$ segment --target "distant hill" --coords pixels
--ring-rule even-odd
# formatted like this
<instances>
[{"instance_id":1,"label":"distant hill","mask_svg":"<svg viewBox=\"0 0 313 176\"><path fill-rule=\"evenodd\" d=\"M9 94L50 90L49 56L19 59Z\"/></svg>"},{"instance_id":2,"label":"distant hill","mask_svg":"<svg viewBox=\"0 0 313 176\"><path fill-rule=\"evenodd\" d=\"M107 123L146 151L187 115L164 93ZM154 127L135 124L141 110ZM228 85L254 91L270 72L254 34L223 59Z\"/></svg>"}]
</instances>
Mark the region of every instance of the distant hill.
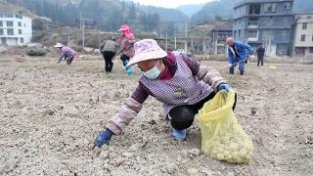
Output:
<instances>
[{"instance_id":1,"label":"distant hill","mask_svg":"<svg viewBox=\"0 0 313 176\"><path fill-rule=\"evenodd\" d=\"M242 0L215 0L217 1L210 2L204 5L197 13L192 16L190 20L191 24L195 25L199 24L203 24L207 22L213 21L217 19L220 20L231 19L233 15L233 8L235 4L241 1ZM294 5L293 9L294 13L302 13L313 12L313 1L311 0L294 0Z\"/></svg>"},{"instance_id":2,"label":"distant hill","mask_svg":"<svg viewBox=\"0 0 313 176\"><path fill-rule=\"evenodd\" d=\"M189 17L190 17L199 11L205 4L188 4L190 5L185 5L177 7L177 9L181 11L183 13Z\"/></svg>"},{"instance_id":3,"label":"distant hill","mask_svg":"<svg viewBox=\"0 0 313 176\"><path fill-rule=\"evenodd\" d=\"M222 20L231 19L233 15L233 7L238 0L220 0L218 1L214 1L206 3L198 12L191 17L191 24L195 25L197 24L201 24L212 21L216 20Z\"/></svg>"},{"instance_id":4,"label":"distant hill","mask_svg":"<svg viewBox=\"0 0 313 176\"><path fill-rule=\"evenodd\" d=\"M139 6L139 9L146 13L155 13L159 15L162 22L163 21L181 22L188 22L189 20L188 16L187 16L182 12L180 10L167 8L158 7L150 6Z\"/></svg>"},{"instance_id":5,"label":"distant hill","mask_svg":"<svg viewBox=\"0 0 313 176\"><path fill-rule=\"evenodd\" d=\"M159 8L150 6L143 6L130 0L64 0L6 0L7 2L24 7L34 13L41 16L45 16L53 20L53 22L58 24L79 27L80 16L82 16L87 25L105 31L117 31L121 24L127 23L132 26L136 33L141 32L156 32L160 34L166 34L171 35L176 34L180 31L180 27L174 24L188 23L188 17L178 10L176 9Z\"/></svg>"},{"instance_id":6,"label":"distant hill","mask_svg":"<svg viewBox=\"0 0 313 176\"><path fill-rule=\"evenodd\" d=\"M20 13L27 16L32 18L36 18L38 16L32 13L28 10L27 9L20 6L16 5L3 1L0 0L0 12L11 12Z\"/></svg>"}]
</instances>

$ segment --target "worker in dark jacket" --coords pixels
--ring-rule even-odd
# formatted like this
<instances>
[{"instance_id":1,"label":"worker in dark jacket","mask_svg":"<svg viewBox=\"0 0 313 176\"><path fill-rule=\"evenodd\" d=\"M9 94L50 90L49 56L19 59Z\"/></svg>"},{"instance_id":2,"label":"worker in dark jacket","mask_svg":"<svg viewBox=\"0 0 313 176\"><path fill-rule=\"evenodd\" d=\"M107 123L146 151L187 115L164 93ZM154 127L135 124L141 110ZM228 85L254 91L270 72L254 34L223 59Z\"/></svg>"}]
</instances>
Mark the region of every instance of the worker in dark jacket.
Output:
<instances>
[{"instance_id":1,"label":"worker in dark jacket","mask_svg":"<svg viewBox=\"0 0 313 176\"><path fill-rule=\"evenodd\" d=\"M100 45L100 51L104 59L105 63L105 72L108 73L112 72L113 66L113 61L112 63L113 58L115 55L119 47L119 45L115 42L116 38L114 37L112 37L112 40L104 40Z\"/></svg>"},{"instance_id":2,"label":"worker in dark jacket","mask_svg":"<svg viewBox=\"0 0 313 176\"><path fill-rule=\"evenodd\" d=\"M261 63L261 66L263 66L264 60L265 49L263 44L261 44L257 49L256 51L257 55L257 65L258 67Z\"/></svg>"}]
</instances>

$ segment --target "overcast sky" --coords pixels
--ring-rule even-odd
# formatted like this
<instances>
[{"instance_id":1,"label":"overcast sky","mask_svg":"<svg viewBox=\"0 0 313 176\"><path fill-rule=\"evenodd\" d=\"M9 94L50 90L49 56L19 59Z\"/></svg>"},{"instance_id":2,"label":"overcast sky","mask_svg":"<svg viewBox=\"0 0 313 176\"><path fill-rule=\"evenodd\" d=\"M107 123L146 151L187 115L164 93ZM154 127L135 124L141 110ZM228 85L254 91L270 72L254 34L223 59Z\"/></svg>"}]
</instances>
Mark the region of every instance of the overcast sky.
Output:
<instances>
[{"instance_id":1,"label":"overcast sky","mask_svg":"<svg viewBox=\"0 0 313 176\"><path fill-rule=\"evenodd\" d=\"M175 8L182 5L193 4L199 4L208 2L213 0L134 0L134 2L139 2L140 4L147 5L151 5L161 7L171 8Z\"/></svg>"}]
</instances>

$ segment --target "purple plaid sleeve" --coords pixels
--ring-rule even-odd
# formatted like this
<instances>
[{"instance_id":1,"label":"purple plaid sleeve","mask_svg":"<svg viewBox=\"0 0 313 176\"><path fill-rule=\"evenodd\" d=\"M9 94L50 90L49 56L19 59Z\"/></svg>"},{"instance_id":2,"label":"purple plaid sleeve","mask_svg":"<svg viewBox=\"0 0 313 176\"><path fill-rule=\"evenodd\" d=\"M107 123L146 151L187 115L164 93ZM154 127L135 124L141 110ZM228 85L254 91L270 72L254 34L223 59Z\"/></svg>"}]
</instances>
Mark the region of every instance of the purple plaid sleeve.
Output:
<instances>
[{"instance_id":1,"label":"purple plaid sleeve","mask_svg":"<svg viewBox=\"0 0 313 176\"><path fill-rule=\"evenodd\" d=\"M132 92L131 98L132 98L137 101L137 102L141 104L147 99L149 95L153 95L152 94L140 81L137 87L133 93Z\"/></svg>"}]
</instances>

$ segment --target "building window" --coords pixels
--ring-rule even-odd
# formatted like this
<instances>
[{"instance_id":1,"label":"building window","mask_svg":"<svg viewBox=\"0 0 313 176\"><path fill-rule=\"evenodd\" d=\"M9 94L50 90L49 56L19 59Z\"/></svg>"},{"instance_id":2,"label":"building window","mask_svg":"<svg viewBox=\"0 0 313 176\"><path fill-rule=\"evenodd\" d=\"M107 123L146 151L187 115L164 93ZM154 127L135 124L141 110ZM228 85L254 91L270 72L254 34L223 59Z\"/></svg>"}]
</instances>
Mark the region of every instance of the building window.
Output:
<instances>
[{"instance_id":1,"label":"building window","mask_svg":"<svg viewBox=\"0 0 313 176\"><path fill-rule=\"evenodd\" d=\"M303 30L307 29L307 23L303 23L302 25L302 29L305 29Z\"/></svg>"},{"instance_id":2,"label":"building window","mask_svg":"<svg viewBox=\"0 0 313 176\"><path fill-rule=\"evenodd\" d=\"M301 35L301 41L305 41L305 35Z\"/></svg>"},{"instance_id":3,"label":"building window","mask_svg":"<svg viewBox=\"0 0 313 176\"><path fill-rule=\"evenodd\" d=\"M9 14L5 14L4 17L9 18L14 18L14 14L7 13Z\"/></svg>"},{"instance_id":4,"label":"building window","mask_svg":"<svg viewBox=\"0 0 313 176\"><path fill-rule=\"evenodd\" d=\"M304 55L305 53L305 48L301 47L296 47L295 49L295 53L300 55Z\"/></svg>"},{"instance_id":5,"label":"building window","mask_svg":"<svg viewBox=\"0 0 313 176\"><path fill-rule=\"evenodd\" d=\"M272 13L276 12L276 3L266 3L268 4L264 4L264 11L268 13Z\"/></svg>"},{"instance_id":6,"label":"building window","mask_svg":"<svg viewBox=\"0 0 313 176\"><path fill-rule=\"evenodd\" d=\"M249 6L249 14L260 14L260 4L253 4Z\"/></svg>"},{"instance_id":7,"label":"building window","mask_svg":"<svg viewBox=\"0 0 313 176\"><path fill-rule=\"evenodd\" d=\"M286 2L284 5L284 6L286 10L290 10L292 5L290 2Z\"/></svg>"},{"instance_id":8,"label":"building window","mask_svg":"<svg viewBox=\"0 0 313 176\"><path fill-rule=\"evenodd\" d=\"M288 36L288 31L286 30L281 30L279 33L280 38L287 38Z\"/></svg>"},{"instance_id":9,"label":"building window","mask_svg":"<svg viewBox=\"0 0 313 176\"><path fill-rule=\"evenodd\" d=\"M12 29L7 29L7 34L10 35L14 35L14 30Z\"/></svg>"},{"instance_id":10,"label":"building window","mask_svg":"<svg viewBox=\"0 0 313 176\"><path fill-rule=\"evenodd\" d=\"M290 20L290 18L288 17L283 17L283 23L285 24L289 24Z\"/></svg>"},{"instance_id":11,"label":"building window","mask_svg":"<svg viewBox=\"0 0 313 176\"><path fill-rule=\"evenodd\" d=\"M24 43L24 38L20 38L20 43Z\"/></svg>"},{"instance_id":12,"label":"building window","mask_svg":"<svg viewBox=\"0 0 313 176\"><path fill-rule=\"evenodd\" d=\"M7 27L13 27L13 21L7 21L6 23Z\"/></svg>"},{"instance_id":13,"label":"building window","mask_svg":"<svg viewBox=\"0 0 313 176\"><path fill-rule=\"evenodd\" d=\"M3 29L0 29L0 35L3 35L4 33Z\"/></svg>"},{"instance_id":14,"label":"building window","mask_svg":"<svg viewBox=\"0 0 313 176\"><path fill-rule=\"evenodd\" d=\"M312 42L313 40L313 34L312 36Z\"/></svg>"},{"instance_id":15,"label":"building window","mask_svg":"<svg viewBox=\"0 0 313 176\"><path fill-rule=\"evenodd\" d=\"M3 23L4 22L0 21L0 27L3 27Z\"/></svg>"},{"instance_id":16,"label":"building window","mask_svg":"<svg viewBox=\"0 0 313 176\"><path fill-rule=\"evenodd\" d=\"M14 16L19 19L22 19L22 16L17 14Z\"/></svg>"},{"instance_id":17,"label":"building window","mask_svg":"<svg viewBox=\"0 0 313 176\"><path fill-rule=\"evenodd\" d=\"M310 53L313 53L313 47L310 47Z\"/></svg>"},{"instance_id":18,"label":"building window","mask_svg":"<svg viewBox=\"0 0 313 176\"><path fill-rule=\"evenodd\" d=\"M257 30L248 30L247 33L247 37L250 38L257 38L258 34Z\"/></svg>"},{"instance_id":19,"label":"building window","mask_svg":"<svg viewBox=\"0 0 313 176\"><path fill-rule=\"evenodd\" d=\"M18 22L18 26L21 27L22 26L21 22Z\"/></svg>"},{"instance_id":20,"label":"building window","mask_svg":"<svg viewBox=\"0 0 313 176\"><path fill-rule=\"evenodd\" d=\"M249 17L248 24L249 25L258 25L258 20L260 20L256 17L251 17L250 19Z\"/></svg>"},{"instance_id":21,"label":"building window","mask_svg":"<svg viewBox=\"0 0 313 176\"><path fill-rule=\"evenodd\" d=\"M18 30L20 35L21 33L22 35L22 30L21 29Z\"/></svg>"},{"instance_id":22,"label":"building window","mask_svg":"<svg viewBox=\"0 0 313 176\"><path fill-rule=\"evenodd\" d=\"M241 35L241 30L238 30L238 36L240 39Z\"/></svg>"}]
</instances>

